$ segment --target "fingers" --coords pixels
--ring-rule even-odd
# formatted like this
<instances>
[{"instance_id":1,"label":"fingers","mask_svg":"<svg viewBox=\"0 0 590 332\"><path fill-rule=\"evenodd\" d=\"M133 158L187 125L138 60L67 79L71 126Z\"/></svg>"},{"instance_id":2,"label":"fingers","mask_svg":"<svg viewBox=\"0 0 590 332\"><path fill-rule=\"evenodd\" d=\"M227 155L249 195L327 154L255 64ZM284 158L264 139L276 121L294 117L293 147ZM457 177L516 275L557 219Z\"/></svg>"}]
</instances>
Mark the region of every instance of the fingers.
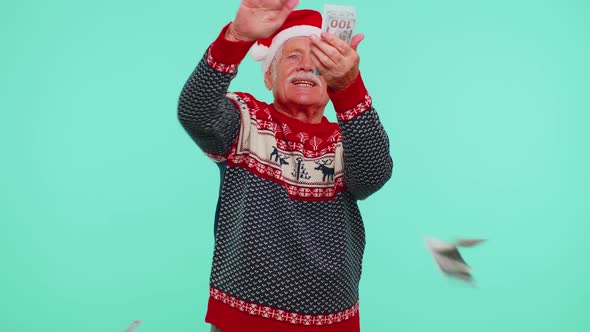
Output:
<instances>
[{"instance_id":1,"label":"fingers","mask_svg":"<svg viewBox=\"0 0 590 332\"><path fill-rule=\"evenodd\" d=\"M311 55L312 61L320 71L325 71L329 68L334 68L336 65L336 63L322 52L315 50L317 51L312 51L310 55Z\"/></svg>"},{"instance_id":2,"label":"fingers","mask_svg":"<svg viewBox=\"0 0 590 332\"><path fill-rule=\"evenodd\" d=\"M312 53L316 55L317 59L325 65L329 65L331 64L340 62L342 60L343 56L338 49L327 43L320 40L320 38L315 35L312 35L311 38L313 46L311 49Z\"/></svg>"},{"instance_id":3,"label":"fingers","mask_svg":"<svg viewBox=\"0 0 590 332\"><path fill-rule=\"evenodd\" d=\"M281 9L280 13L281 21L284 22L289 14L290 14L299 3L299 0L285 0L281 1Z\"/></svg>"},{"instance_id":4,"label":"fingers","mask_svg":"<svg viewBox=\"0 0 590 332\"><path fill-rule=\"evenodd\" d=\"M299 0L283 0L285 1L281 1L281 16L283 16L286 18L295 8L299 3Z\"/></svg>"},{"instance_id":5,"label":"fingers","mask_svg":"<svg viewBox=\"0 0 590 332\"><path fill-rule=\"evenodd\" d=\"M328 86L336 90L341 90L347 87L355 80L358 75L359 57L356 51L357 47L364 38L364 34L357 34L352 37L350 45L340 39L333 34L324 32L320 37L313 35L310 37L311 41L311 60L323 76Z\"/></svg>"},{"instance_id":6,"label":"fingers","mask_svg":"<svg viewBox=\"0 0 590 332\"><path fill-rule=\"evenodd\" d=\"M299 0L288 0L287 3L287 7L289 11L289 12L293 10L299 3Z\"/></svg>"},{"instance_id":7,"label":"fingers","mask_svg":"<svg viewBox=\"0 0 590 332\"><path fill-rule=\"evenodd\" d=\"M364 34L358 34L353 37L350 45L340 39L332 34L328 33L322 33L321 38L315 35L310 36L312 44L311 51L322 64L328 67L342 63L352 62L353 63L358 62L359 57L356 51L357 47L364 38Z\"/></svg>"},{"instance_id":8,"label":"fingers","mask_svg":"<svg viewBox=\"0 0 590 332\"><path fill-rule=\"evenodd\" d=\"M322 32L321 35L321 40L327 43L339 51L342 55L346 55L350 52L351 46L333 34L329 32Z\"/></svg>"},{"instance_id":9,"label":"fingers","mask_svg":"<svg viewBox=\"0 0 590 332\"><path fill-rule=\"evenodd\" d=\"M269 1L251 0L242 0L240 6L245 7L251 9L255 9L275 11L280 10L287 9L292 10L299 4L299 0L273 0Z\"/></svg>"},{"instance_id":10,"label":"fingers","mask_svg":"<svg viewBox=\"0 0 590 332\"><path fill-rule=\"evenodd\" d=\"M316 67L319 72L322 73L326 72L327 68L321 63L316 55L312 53L311 56L312 61L313 63Z\"/></svg>"},{"instance_id":11,"label":"fingers","mask_svg":"<svg viewBox=\"0 0 590 332\"><path fill-rule=\"evenodd\" d=\"M361 33L354 35L352 38L350 46L352 49L356 51L361 41L365 39L364 38L365 36Z\"/></svg>"}]
</instances>

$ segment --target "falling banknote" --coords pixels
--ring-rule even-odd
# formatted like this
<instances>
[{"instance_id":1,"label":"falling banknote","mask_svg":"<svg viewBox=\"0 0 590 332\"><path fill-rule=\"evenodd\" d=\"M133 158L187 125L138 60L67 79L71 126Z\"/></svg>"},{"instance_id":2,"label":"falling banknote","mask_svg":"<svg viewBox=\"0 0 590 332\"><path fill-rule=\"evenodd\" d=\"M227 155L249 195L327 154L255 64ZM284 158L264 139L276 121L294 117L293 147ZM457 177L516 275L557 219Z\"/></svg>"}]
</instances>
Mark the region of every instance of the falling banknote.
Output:
<instances>
[{"instance_id":1,"label":"falling banknote","mask_svg":"<svg viewBox=\"0 0 590 332\"><path fill-rule=\"evenodd\" d=\"M459 252L458 247L471 247L479 244L485 240L481 239L461 239L452 244L433 238L427 237L425 240L426 245L430 251L435 261L442 272L450 276L458 278L467 282L472 282L473 280L470 268L464 260Z\"/></svg>"},{"instance_id":2,"label":"falling banknote","mask_svg":"<svg viewBox=\"0 0 590 332\"><path fill-rule=\"evenodd\" d=\"M132 332L143 322L140 320L136 320L127 328L125 332Z\"/></svg>"},{"instance_id":3,"label":"falling banknote","mask_svg":"<svg viewBox=\"0 0 590 332\"><path fill-rule=\"evenodd\" d=\"M356 22L356 11L355 7L351 6L329 5L329 4L324 5L322 27L322 32L330 32L348 44L351 42ZM316 68L315 74L320 76L320 73Z\"/></svg>"}]
</instances>

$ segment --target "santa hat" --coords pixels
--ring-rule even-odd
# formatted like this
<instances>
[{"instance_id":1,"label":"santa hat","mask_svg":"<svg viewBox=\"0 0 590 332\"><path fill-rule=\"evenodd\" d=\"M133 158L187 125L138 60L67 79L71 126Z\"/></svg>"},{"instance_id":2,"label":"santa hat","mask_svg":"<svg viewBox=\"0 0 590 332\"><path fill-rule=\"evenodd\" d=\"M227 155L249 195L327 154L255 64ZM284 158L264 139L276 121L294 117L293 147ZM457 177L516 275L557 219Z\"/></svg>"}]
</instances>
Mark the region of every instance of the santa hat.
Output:
<instances>
[{"instance_id":1,"label":"santa hat","mask_svg":"<svg viewBox=\"0 0 590 332\"><path fill-rule=\"evenodd\" d=\"M273 59L280 48L287 40L296 37L309 36L314 34L318 36L321 32L322 18L319 12L312 10L297 10L291 12L281 27L272 35L267 38L258 39L249 52L255 61L262 61L262 69L263 73L267 72Z\"/></svg>"}]
</instances>

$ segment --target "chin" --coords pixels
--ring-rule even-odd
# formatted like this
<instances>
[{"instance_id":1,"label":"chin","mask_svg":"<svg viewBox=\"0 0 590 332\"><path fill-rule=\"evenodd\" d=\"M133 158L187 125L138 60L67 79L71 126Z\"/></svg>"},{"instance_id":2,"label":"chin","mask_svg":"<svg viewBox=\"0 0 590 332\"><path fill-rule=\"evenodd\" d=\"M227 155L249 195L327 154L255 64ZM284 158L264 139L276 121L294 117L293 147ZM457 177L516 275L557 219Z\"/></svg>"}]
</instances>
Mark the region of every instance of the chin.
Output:
<instances>
[{"instance_id":1,"label":"chin","mask_svg":"<svg viewBox=\"0 0 590 332\"><path fill-rule=\"evenodd\" d=\"M292 98L291 101L293 104L306 105L315 105L320 104L320 101L316 98L296 97L297 98Z\"/></svg>"},{"instance_id":2,"label":"chin","mask_svg":"<svg viewBox=\"0 0 590 332\"><path fill-rule=\"evenodd\" d=\"M304 94L296 94L290 98L289 97L290 101L296 104L305 105L320 105L324 104L321 97L320 96L316 96Z\"/></svg>"}]
</instances>

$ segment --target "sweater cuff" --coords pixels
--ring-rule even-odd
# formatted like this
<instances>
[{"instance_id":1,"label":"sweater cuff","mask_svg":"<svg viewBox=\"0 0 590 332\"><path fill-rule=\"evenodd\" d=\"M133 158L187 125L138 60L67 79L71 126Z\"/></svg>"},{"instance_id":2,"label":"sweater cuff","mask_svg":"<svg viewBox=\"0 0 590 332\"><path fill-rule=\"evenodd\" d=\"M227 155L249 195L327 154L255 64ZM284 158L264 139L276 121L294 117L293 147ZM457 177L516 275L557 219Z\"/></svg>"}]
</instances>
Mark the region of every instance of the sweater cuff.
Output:
<instances>
[{"instance_id":1,"label":"sweater cuff","mask_svg":"<svg viewBox=\"0 0 590 332\"><path fill-rule=\"evenodd\" d=\"M369 95L366 89L361 76L359 73L355 81L343 90L335 91L328 89L328 94L334 106L339 121L347 121L357 116L370 109L372 105L371 97Z\"/></svg>"},{"instance_id":2,"label":"sweater cuff","mask_svg":"<svg viewBox=\"0 0 590 332\"><path fill-rule=\"evenodd\" d=\"M207 63L214 69L221 72L231 74L236 72L238 65L244 58L255 41L230 41L225 38L226 31L231 23L228 23L222 30L216 40L212 43L207 52Z\"/></svg>"}]
</instances>

